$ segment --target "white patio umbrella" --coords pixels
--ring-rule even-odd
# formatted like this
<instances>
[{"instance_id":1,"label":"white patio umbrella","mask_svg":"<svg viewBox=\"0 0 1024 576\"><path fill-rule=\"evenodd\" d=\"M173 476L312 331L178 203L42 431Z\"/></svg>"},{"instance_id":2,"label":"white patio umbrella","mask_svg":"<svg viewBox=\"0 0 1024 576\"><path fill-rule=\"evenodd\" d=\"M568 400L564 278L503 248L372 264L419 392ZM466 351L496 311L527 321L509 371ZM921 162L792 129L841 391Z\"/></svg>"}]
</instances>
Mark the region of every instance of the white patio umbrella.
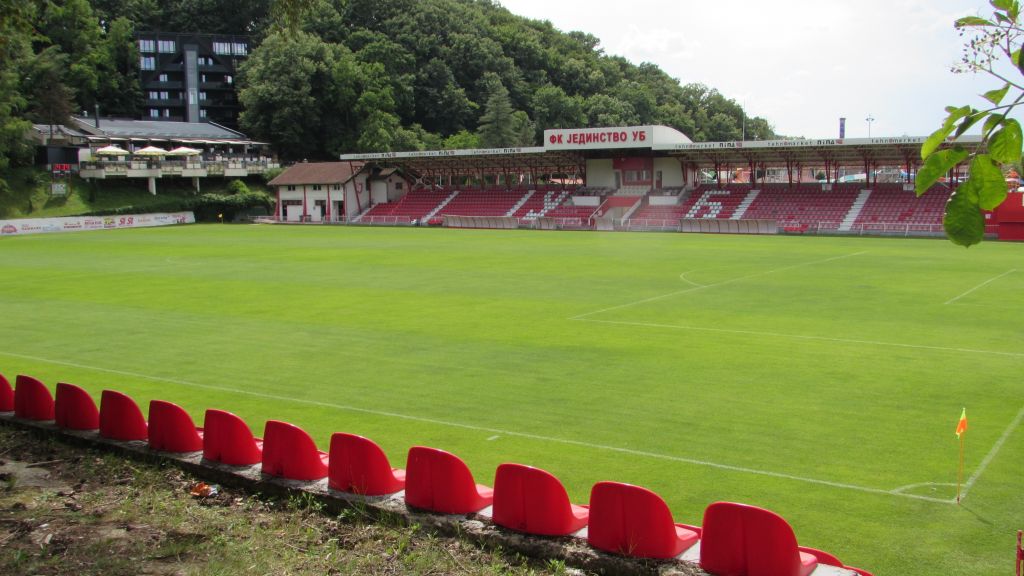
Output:
<instances>
[{"instance_id":1,"label":"white patio umbrella","mask_svg":"<svg viewBox=\"0 0 1024 576\"><path fill-rule=\"evenodd\" d=\"M168 154L168 151L154 146L147 146L147 147L134 151L134 155L149 156L164 156Z\"/></svg>"},{"instance_id":2,"label":"white patio umbrella","mask_svg":"<svg viewBox=\"0 0 1024 576\"><path fill-rule=\"evenodd\" d=\"M201 151L190 147L180 146L182 147L175 148L166 153L169 156L195 156L201 154Z\"/></svg>"},{"instance_id":3,"label":"white patio umbrella","mask_svg":"<svg viewBox=\"0 0 1024 576\"><path fill-rule=\"evenodd\" d=\"M121 156L125 156L129 154L129 152L115 145L109 145L104 147L97 149L94 153L98 155Z\"/></svg>"}]
</instances>

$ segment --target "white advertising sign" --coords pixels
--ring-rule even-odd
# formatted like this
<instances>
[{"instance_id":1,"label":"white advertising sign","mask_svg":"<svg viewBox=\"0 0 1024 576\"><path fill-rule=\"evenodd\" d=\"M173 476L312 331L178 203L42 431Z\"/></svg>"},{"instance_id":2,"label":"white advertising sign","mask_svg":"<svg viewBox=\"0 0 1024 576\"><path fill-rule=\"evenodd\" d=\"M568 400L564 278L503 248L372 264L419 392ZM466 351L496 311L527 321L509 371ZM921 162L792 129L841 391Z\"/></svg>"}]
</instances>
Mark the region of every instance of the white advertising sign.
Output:
<instances>
[{"instance_id":1,"label":"white advertising sign","mask_svg":"<svg viewBox=\"0 0 1024 576\"><path fill-rule=\"evenodd\" d=\"M0 236L8 236L32 234L111 229L136 228L195 223L194 212L178 212L176 213L161 213L109 216L94 216L28 219L0 220Z\"/></svg>"}]
</instances>

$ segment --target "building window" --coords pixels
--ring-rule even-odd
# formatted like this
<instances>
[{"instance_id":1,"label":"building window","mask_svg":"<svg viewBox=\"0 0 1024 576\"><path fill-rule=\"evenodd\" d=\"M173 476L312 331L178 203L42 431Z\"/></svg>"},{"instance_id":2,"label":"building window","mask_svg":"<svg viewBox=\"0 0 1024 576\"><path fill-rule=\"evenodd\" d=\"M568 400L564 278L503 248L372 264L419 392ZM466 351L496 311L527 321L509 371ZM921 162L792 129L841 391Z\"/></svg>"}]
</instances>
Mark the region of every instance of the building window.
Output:
<instances>
[{"instance_id":1,"label":"building window","mask_svg":"<svg viewBox=\"0 0 1024 576\"><path fill-rule=\"evenodd\" d=\"M247 43L233 43L233 54L239 56L243 56L247 54Z\"/></svg>"},{"instance_id":2,"label":"building window","mask_svg":"<svg viewBox=\"0 0 1024 576\"><path fill-rule=\"evenodd\" d=\"M312 190L315 191L320 191L322 188L320 184L315 184L313 185L312 186Z\"/></svg>"},{"instance_id":3,"label":"building window","mask_svg":"<svg viewBox=\"0 0 1024 576\"><path fill-rule=\"evenodd\" d=\"M200 109L199 114L200 118L207 118L207 109Z\"/></svg>"},{"instance_id":4,"label":"building window","mask_svg":"<svg viewBox=\"0 0 1024 576\"><path fill-rule=\"evenodd\" d=\"M174 53L176 50L176 42L173 40L158 40L158 51L161 53Z\"/></svg>"},{"instance_id":5,"label":"building window","mask_svg":"<svg viewBox=\"0 0 1024 576\"><path fill-rule=\"evenodd\" d=\"M165 73L159 75L158 80L160 82L168 82L168 75Z\"/></svg>"},{"instance_id":6,"label":"building window","mask_svg":"<svg viewBox=\"0 0 1024 576\"><path fill-rule=\"evenodd\" d=\"M150 91L148 94L148 98L151 100L155 100L159 98L159 93L155 91Z\"/></svg>"},{"instance_id":7,"label":"building window","mask_svg":"<svg viewBox=\"0 0 1024 576\"><path fill-rule=\"evenodd\" d=\"M395 190L402 190L403 188L403 182L399 181L398 181L394 183L394 186Z\"/></svg>"},{"instance_id":8,"label":"building window","mask_svg":"<svg viewBox=\"0 0 1024 576\"><path fill-rule=\"evenodd\" d=\"M337 191L342 189L340 184L334 184L332 187L332 189Z\"/></svg>"},{"instance_id":9,"label":"building window","mask_svg":"<svg viewBox=\"0 0 1024 576\"><path fill-rule=\"evenodd\" d=\"M213 42L213 49L215 54L226 55L231 55L231 44L226 42Z\"/></svg>"},{"instance_id":10,"label":"building window","mask_svg":"<svg viewBox=\"0 0 1024 576\"><path fill-rule=\"evenodd\" d=\"M202 74L201 77L201 83L205 83L207 82L207 78L206 74Z\"/></svg>"},{"instance_id":11,"label":"building window","mask_svg":"<svg viewBox=\"0 0 1024 576\"><path fill-rule=\"evenodd\" d=\"M228 84L233 84L233 77L230 75L225 75L224 81Z\"/></svg>"},{"instance_id":12,"label":"building window","mask_svg":"<svg viewBox=\"0 0 1024 576\"><path fill-rule=\"evenodd\" d=\"M296 186L294 185L288 185L287 188L288 191L294 191L296 190Z\"/></svg>"},{"instance_id":13,"label":"building window","mask_svg":"<svg viewBox=\"0 0 1024 576\"><path fill-rule=\"evenodd\" d=\"M159 109L149 109L149 116L152 118L159 118L160 114L160 113Z\"/></svg>"},{"instance_id":14,"label":"building window","mask_svg":"<svg viewBox=\"0 0 1024 576\"><path fill-rule=\"evenodd\" d=\"M164 110L163 108L163 117L167 118L170 117L170 109L165 108Z\"/></svg>"},{"instance_id":15,"label":"building window","mask_svg":"<svg viewBox=\"0 0 1024 576\"><path fill-rule=\"evenodd\" d=\"M140 59L140 70L155 70L155 57L149 56L141 56Z\"/></svg>"},{"instance_id":16,"label":"building window","mask_svg":"<svg viewBox=\"0 0 1024 576\"><path fill-rule=\"evenodd\" d=\"M199 92L199 99L200 101L204 101L207 100L207 92L203 91Z\"/></svg>"},{"instance_id":17,"label":"building window","mask_svg":"<svg viewBox=\"0 0 1024 576\"><path fill-rule=\"evenodd\" d=\"M139 51L142 52L146 52L151 53L155 51L155 44L154 40L150 39L141 39L138 41Z\"/></svg>"},{"instance_id":18,"label":"building window","mask_svg":"<svg viewBox=\"0 0 1024 576\"><path fill-rule=\"evenodd\" d=\"M168 100L169 98L169 92L165 91L162 91L158 93L161 100Z\"/></svg>"}]
</instances>

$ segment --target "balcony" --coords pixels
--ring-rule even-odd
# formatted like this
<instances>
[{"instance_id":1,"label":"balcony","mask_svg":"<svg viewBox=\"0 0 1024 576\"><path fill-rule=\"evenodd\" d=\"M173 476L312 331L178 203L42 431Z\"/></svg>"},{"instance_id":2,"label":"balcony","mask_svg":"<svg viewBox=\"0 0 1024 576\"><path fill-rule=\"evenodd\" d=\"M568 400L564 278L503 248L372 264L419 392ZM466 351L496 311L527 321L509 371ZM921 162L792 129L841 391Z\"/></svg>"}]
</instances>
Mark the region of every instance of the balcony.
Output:
<instances>
[{"instance_id":1,"label":"balcony","mask_svg":"<svg viewBox=\"0 0 1024 576\"><path fill-rule=\"evenodd\" d=\"M243 177L259 174L281 167L276 159L268 157L233 157L216 157L212 159L183 159L145 160L133 159L128 161L114 160L95 160L82 162L79 167L79 175L84 179L129 178L200 177L220 176L225 177Z\"/></svg>"}]
</instances>

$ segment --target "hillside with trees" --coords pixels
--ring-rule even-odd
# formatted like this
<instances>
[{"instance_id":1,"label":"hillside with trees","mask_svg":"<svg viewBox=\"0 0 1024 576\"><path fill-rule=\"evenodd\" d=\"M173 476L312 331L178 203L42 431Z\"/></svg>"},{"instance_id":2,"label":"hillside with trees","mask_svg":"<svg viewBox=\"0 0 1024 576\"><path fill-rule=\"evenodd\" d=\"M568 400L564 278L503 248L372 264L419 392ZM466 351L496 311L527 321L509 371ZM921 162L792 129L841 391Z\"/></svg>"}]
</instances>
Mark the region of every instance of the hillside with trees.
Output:
<instances>
[{"instance_id":1,"label":"hillside with trees","mask_svg":"<svg viewBox=\"0 0 1024 576\"><path fill-rule=\"evenodd\" d=\"M0 151L3 159L24 157L15 137L26 121L58 123L73 111L92 110L97 103L104 115L138 117L143 101L138 79L138 54L134 40L136 31L250 34L254 46L237 81L242 108L241 126L251 137L271 142L283 159L332 158L344 151L393 151L421 149L537 145L544 128L657 124L671 125L697 140L738 140L745 121L747 139L774 137L771 126L763 118L747 118L737 103L705 85L679 82L651 63L636 64L603 52L598 38L584 32L562 32L549 23L516 16L493 0L200 0L102 0L28 1L0 0L3 8L0 55ZM306 9L288 12L290 27L276 25L285 11L298 5Z\"/></svg>"}]
</instances>

